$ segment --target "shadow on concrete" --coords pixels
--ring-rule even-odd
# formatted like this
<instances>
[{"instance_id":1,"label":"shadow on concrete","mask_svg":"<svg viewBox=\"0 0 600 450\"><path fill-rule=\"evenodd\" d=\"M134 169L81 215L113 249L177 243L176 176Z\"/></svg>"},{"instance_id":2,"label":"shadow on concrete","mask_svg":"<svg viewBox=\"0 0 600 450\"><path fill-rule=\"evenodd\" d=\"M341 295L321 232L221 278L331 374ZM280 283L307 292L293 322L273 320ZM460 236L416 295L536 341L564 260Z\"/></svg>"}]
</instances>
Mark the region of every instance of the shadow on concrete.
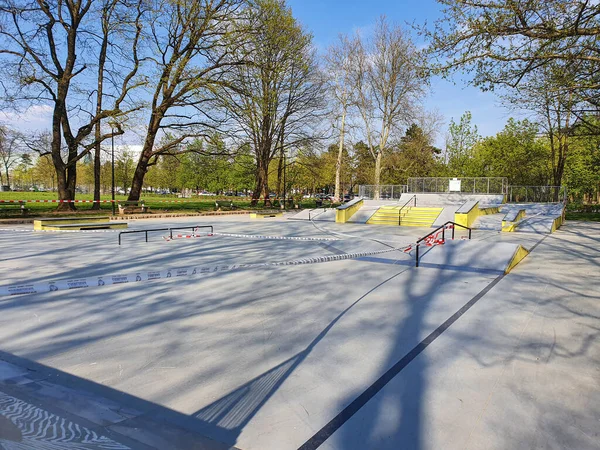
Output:
<instances>
[{"instance_id":1,"label":"shadow on concrete","mask_svg":"<svg viewBox=\"0 0 600 450\"><path fill-rule=\"evenodd\" d=\"M314 348L327 334L350 310L371 293L408 270L408 268L388 278L365 293L345 309L321 331L305 349L262 374L256 377L220 399L196 412L192 416L216 427L211 435L224 442L234 444L241 431L252 418L302 362L304 361Z\"/></svg>"},{"instance_id":2,"label":"shadow on concrete","mask_svg":"<svg viewBox=\"0 0 600 450\"><path fill-rule=\"evenodd\" d=\"M196 421L185 415L165 407L41 364L0 351L0 450L27 450L31 449L50 450L86 449L91 450L131 450L168 449L230 450L235 448L204 436Z\"/></svg>"}]
</instances>

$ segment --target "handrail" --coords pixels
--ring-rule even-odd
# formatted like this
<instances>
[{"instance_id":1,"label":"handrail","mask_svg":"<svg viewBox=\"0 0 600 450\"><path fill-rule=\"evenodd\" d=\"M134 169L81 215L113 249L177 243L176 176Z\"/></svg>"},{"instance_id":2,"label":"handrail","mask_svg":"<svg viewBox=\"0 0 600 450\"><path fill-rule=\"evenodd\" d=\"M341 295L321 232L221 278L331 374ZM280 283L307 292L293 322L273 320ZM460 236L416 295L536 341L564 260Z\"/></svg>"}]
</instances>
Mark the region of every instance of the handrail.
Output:
<instances>
[{"instance_id":1,"label":"handrail","mask_svg":"<svg viewBox=\"0 0 600 450\"><path fill-rule=\"evenodd\" d=\"M468 230L468 238L470 241L472 234L472 228L456 223L452 221L448 221L431 232L425 236L416 241L416 267L419 267L419 249L421 242L433 235L437 234L442 229L442 241L445 242L445 230L448 225L452 224L452 240L454 240L455 234L455 227L458 226Z\"/></svg>"},{"instance_id":2,"label":"handrail","mask_svg":"<svg viewBox=\"0 0 600 450\"><path fill-rule=\"evenodd\" d=\"M145 233L145 242L148 242L148 232L168 231L170 239L174 238L173 237L173 230L184 230L191 229L193 232L200 228L210 228L210 235L214 235L214 229L212 225L205 226L196 226L178 227L174 227L153 229L133 230L123 231L119 233L118 238L118 245L121 245L121 235L124 234L141 233Z\"/></svg>"},{"instance_id":3,"label":"handrail","mask_svg":"<svg viewBox=\"0 0 600 450\"><path fill-rule=\"evenodd\" d=\"M401 225L402 211L414 198L414 207L418 206L417 205L417 197L418 196L414 195L400 208L399 213L399 226Z\"/></svg>"}]
</instances>

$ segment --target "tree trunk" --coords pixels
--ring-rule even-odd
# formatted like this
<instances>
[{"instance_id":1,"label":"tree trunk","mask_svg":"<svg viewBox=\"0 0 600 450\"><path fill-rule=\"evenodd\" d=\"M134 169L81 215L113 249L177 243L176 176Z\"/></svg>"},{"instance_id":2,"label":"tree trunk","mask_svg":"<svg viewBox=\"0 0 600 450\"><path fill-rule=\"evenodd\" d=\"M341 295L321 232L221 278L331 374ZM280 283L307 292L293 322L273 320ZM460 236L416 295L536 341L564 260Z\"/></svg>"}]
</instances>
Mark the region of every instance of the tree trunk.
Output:
<instances>
[{"instance_id":1,"label":"tree trunk","mask_svg":"<svg viewBox=\"0 0 600 450\"><path fill-rule=\"evenodd\" d=\"M341 120L340 134L340 138L338 156L336 164L335 187L334 196L334 200L339 203L340 199L340 186L341 172L343 153L344 146L346 109L343 108Z\"/></svg>"},{"instance_id":2,"label":"tree trunk","mask_svg":"<svg viewBox=\"0 0 600 450\"><path fill-rule=\"evenodd\" d=\"M153 154L153 149L158 127L161 123L156 121L155 117L152 117L144 145L133 176L130 193L129 191L128 201L139 201L142 191L144 178L148 168L148 164Z\"/></svg>"},{"instance_id":3,"label":"tree trunk","mask_svg":"<svg viewBox=\"0 0 600 450\"><path fill-rule=\"evenodd\" d=\"M282 194L283 190L282 188L283 178L284 164L283 149L281 149L279 157L278 168L277 189L277 194L279 198L282 198Z\"/></svg>"},{"instance_id":4,"label":"tree trunk","mask_svg":"<svg viewBox=\"0 0 600 450\"><path fill-rule=\"evenodd\" d=\"M261 196L264 200L264 207L270 207L271 203L269 195L268 178L268 168L269 164L268 151L265 156L263 151L263 156L257 159L256 184L252 199L252 206L256 206Z\"/></svg>"},{"instance_id":5,"label":"tree trunk","mask_svg":"<svg viewBox=\"0 0 600 450\"><path fill-rule=\"evenodd\" d=\"M75 191L76 183L75 170L72 166L57 172L57 181L59 200L68 201L70 202L59 203L57 210L60 211L72 211L76 210L74 203L69 201L75 200Z\"/></svg>"},{"instance_id":6,"label":"tree trunk","mask_svg":"<svg viewBox=\"0 0 600 450\"><path fill-rule=\"evenodd\" d=\"M144 177L147 171L148 164L149 158L144 155L143 151L135 171L133 178L130 192L128 197L128 201L139 201L141 195L143 184Z\"/></svg>"},{"instance_id":7,"label":"tree trunk","mask_svg":"<svg viewBox=\"0 0 600 450\"><path fill-rule=\"evenodd\" d=\"M375 165L375 171L374 182L375 186L374 193L374 199L379 201L380 197L380 178L381 172L382 152L378 151L376 156Z\"/></svg>"},{"instance_id":8,"label":"tree trunk","mask_svg":"<svg viewBox=\"0 0 600 450\"><path fill-rule=\"evenodd\" d=\"M92 210L100 210L100 200L101 178L101 162L100 127L100 121L96 126L95 134L96 144L95 142L94 165L94 196L93 198L95 202L92 206Z\"/></svg>"}]
</instances>

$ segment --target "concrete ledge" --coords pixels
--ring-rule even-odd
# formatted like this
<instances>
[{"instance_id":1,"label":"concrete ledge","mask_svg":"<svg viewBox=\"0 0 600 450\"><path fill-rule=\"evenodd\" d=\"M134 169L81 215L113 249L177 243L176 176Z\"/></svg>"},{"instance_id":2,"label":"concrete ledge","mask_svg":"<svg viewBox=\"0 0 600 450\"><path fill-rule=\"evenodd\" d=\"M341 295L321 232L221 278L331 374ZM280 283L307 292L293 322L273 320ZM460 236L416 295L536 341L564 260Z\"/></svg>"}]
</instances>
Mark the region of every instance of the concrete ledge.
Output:
<instances>
[{"instance_id":1,"label":"concrete ledge","mask_svg":"<svg viewBox=\"0 0 600 450\"><path fill-rule=\"evenodd\" d=\"M552 224L551 231L551 233L553 233L562 226L565 222L565 211L563 208L563 212L561 216L555 218Z\"/></svg>"},{"instance_id":2,"label":"concrete ledge","mask_svg":"<svg viewBox=\"0 0 600 450\"><path fill-rule=\"evenodd\" d=\"M85 224L108 223L111 217L107 216L83 216L81 217L73 216L71 217L43 218L34 220L34 230L41 230L48 226L57 225L76 224L81 223Z\"/></svg>"},{"instance_id":3,"label":"concrete ledge","mask_svg":"<svg viewBox=\"0 0 600 450\"><path fill-rule=\"evenodd\" d=\"M262 212L258 213L250 213L250 217L253 218L267 218L282 217L284 213L280 212Z\"/></svg>"},{"instance_id":4,"label":"concrete ledge","mask_svg":"<svg viewBox=\"0 0 600 450\"><path fill-rule=\"evenodd\" d=\"M51 230L58 231L63 230L102 229L124 229L128 228L127 222L110 222L106 222L84 223L79 223L56 225L43 225L42 230Z\"/></svg>"},{"instance_id":5,"label":"concrete ledge","mask_svg":"<svg viewBox=\"0 0 600 450\"><path fill-rule=\"evenodd\" d=\"M336 223L345 223L362 207L364 202L362 198L355 198L349 202L340 206L336 210L336 220L335 218Z\"/></svg>"},{"instance_id":6,"label":"concrete ledge","mask_svg":"<svg viewBox=\"0 0 600 450\"><path fill-rule=\"evenodd\" d=\"M504 232L514 232L519 222L525 217L526 213L526 209L515 210L510 212L506 215L502 221L502 226L501 230Z\"/></svg>"},{"instance_id":7,"label":"concrete ledge","mask_svg":"<svg viewBox=\"0 0 600 450\"><path fill-rule=\"evenodd\" d=\"M473 224L479 215L479 207L478 209L479 202L474 200L470 200L463 204L455 213L455 217L454 222L460 225L470 228Z\"/></svg>"}]
</instances>

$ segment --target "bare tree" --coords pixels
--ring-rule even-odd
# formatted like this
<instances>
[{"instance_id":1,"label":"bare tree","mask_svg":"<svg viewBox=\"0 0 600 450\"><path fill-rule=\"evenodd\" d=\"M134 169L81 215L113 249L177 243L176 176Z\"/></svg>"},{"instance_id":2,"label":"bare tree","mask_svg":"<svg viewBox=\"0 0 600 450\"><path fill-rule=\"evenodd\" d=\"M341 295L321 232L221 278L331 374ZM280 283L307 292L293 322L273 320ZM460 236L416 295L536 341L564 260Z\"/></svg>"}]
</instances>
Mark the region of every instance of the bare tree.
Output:
<instances>
[{"instance_id":1,"label":"bare tree","mask_svg":"<svg viewBox=\"0 0 600 450\"><path fill-rule=\"evenodd\" d=\"M310 142L318 136L319 121L324 117L324 83L316 62L316 54L311 45L312 37L301 28L283 2L278 0L258 0L251 10L244 26L255 31L249 35L248 41L238 49L239 54L236 58L246 57L247 63L228 73L229 85L236 88L219 91L219 105L228 118L228 132L231 137L242 145L249 143L254 152L256 164L256 185L253 195L253 205L262 197L266 206L270 205L268 177L270 164L276 155L280 154L280 162L286 149L297 148Z\"/></svg>"},{"instance_id":2,"label":"bare tree","mask_svg":"<svg viewBox=\"0 0 600 450\"><path fill-rule=\"evenodd\" d=\"M375 161L374 181L375 187L375 199L379 198L379 189L382 166L382 158L389 140L392 135L411 123L418 109L418 104L425 92L427 83L420 55L411 40L399 26L389 27L385 17L381 17L377 23L372 38L366 41L358 32L352 41L353 51L352 66L354 70L352 80L356 90L358 109L364 125L364 134L370 152Z\"/></svg>"},{"instance_id":3,"label":"bare tree","mask_svg":"<svg viewBox=\"0 0 600 450\"><path fill-rule=\"evenodd\" d=\"M0 29L0 53L5 63L3 70L9 81L2 86L6 99L14 106L37 104L52 104L52 127L51 156L57 175L58 192L60 200L73 200L75 196L76 176L76 165L94 146L85 146L87 140L97 124L104 118L125 116L132 108L126 107L131 91L140 84L135 78L139 66L135 60L121 70L121 82L115 85L119 87L112 95L111 108L97 110L90 96L91 89L87 86L89 68L97 63L97 54L93 37L97 34L98 18L94 13L92 0L48 2L41 0L7 0L0 3L0 12L5 19ZM131 6L127 1L112 3L110 7L126 10ZM67 149L66 161L62 154L63 142ZM73 204L63 204L62 207L74 208Z\"/></svg>"},{"instance_id":4,"label":"bare tree","mask_svg":"<svg viewBox=\"0 0 600 450\"><path fill-rule=\"evenodd\" d=\"M326 74L328 82L329 92L335 103L333 112L339 133L338 148L338 154L336 164L334 200L339 201L341 197L341 191L340 184L343 154L346 132L348 116L351 108L355 105L356 101L353 91L354 87L352 82L353 68L353 48L352 43L347 36L341 34L337 43L329 47L327 54L325 57Z\"/></svg>"},{"instance_id":5,"label":"bare tree","mask_svg":"<svg viewBox=\"0 0 600 450\"><path fill-rule=\"evenodd\" d=\"M0 184L10 186L10 177L9 172L11 168L18 160L17 156L20 148L20 137L15 131L5 126L0 126L0 162L4 171L5 180L2 179L2 174L0 171Z\"/></svg>"},{"instance_id":6,"label":"bare tree","mask_svg":"<svg viewBox=\"0 0 600 450\"><path fill-rule=\"evenodd\" d=\"M183 145L188 139L211 138L222 120L214 114L211 106L216 88L226 85L225 74L241 62L232 57L238 43L239 34L234 26L242 10L244 0L179 0L163 0L158 2L150 24L150 39L153 52L151 59L153 65L152 90L147 120L147 129L142 150L133 177L129 200L134 201L139 200L145 175L149 167L156 164L161 155L173 155L194 148ZM161 142L157 146L157 137Z\"/></svg>"},{"instance_id":7,"label":"bare tree","mask_svg":"<svg viewBox=\"0 0 600 450\"><path fill-rule=\"evenodd\" d=\"M105 82L112 83L109 95L113 92L121 79L119 72L124 68L119 61L132 61L135 70L131 70L124 79L125 85L135 76L142 60L138 50L139 42L142 37L142 20L148 11L145 0L138 0L128 1L126 11L118 7L123 0L103 0L100 4L96 13L99 18L100 30L99 35L95 36L98 49L97 64L96 115L102 114L105 92ZM93 141L86 147L94 149L94 199L98 202L93 204L92 209L100 209L101 171L101 147L104 140L124 133L123 127L117 125L116 130L113 125L120 123L114 119L110 124L110 133L102 134L102 121L95 123ZM129 45L122 47L123 41L128 41ZM146 84L143 80L139 80L138 85ZM126 56L124 52L132 52Z\"/></svg>"}]
</instances>

